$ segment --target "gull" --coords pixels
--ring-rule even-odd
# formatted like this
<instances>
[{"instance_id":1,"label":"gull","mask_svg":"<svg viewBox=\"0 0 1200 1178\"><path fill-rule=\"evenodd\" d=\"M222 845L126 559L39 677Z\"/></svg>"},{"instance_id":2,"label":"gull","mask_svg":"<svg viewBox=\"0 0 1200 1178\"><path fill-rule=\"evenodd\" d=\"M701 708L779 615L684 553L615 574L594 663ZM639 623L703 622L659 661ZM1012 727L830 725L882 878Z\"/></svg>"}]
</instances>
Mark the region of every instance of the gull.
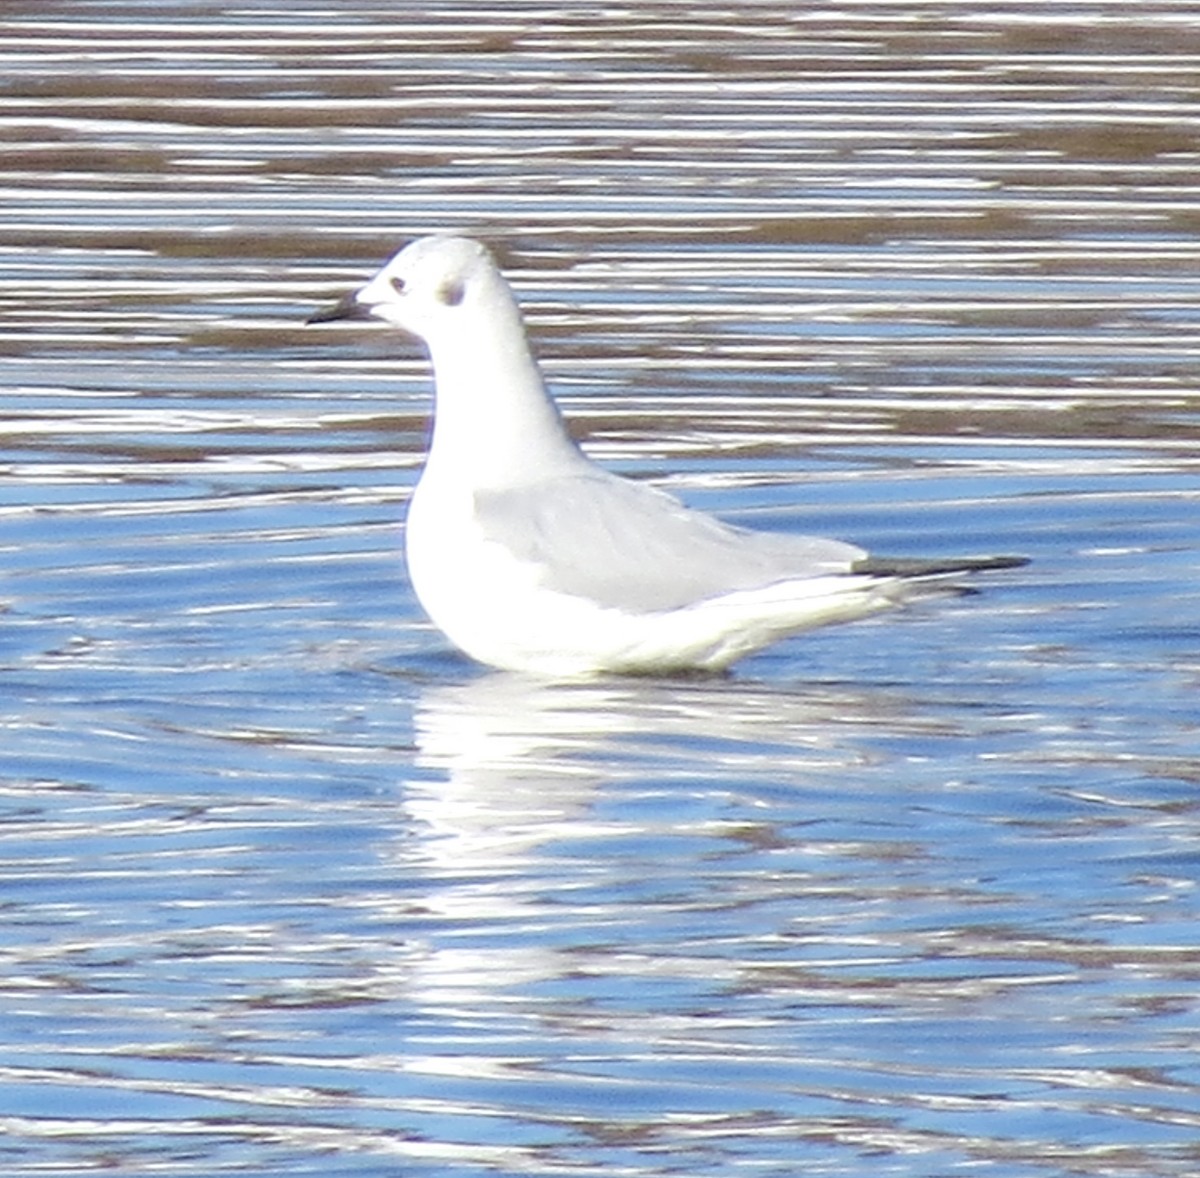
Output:
<instances>
[{"instance_id":1,"label":"gull","mask_svg":"<svg viewBox=\"0 0 1200 1178\"><path fill-rule=\"evenodd\" d=\"M403 248L367 283L308 321L374 318L423 340L432 363L435 388L434 420L429 452L406 518L406 553L412 587L431 620L460 650L485 665L542 676L716 672L786 636L823 625L854 620L932 593L953 591L956 575L1024 565L1024 557L984 556L929 560L881 559L846 541L745 529L692 509L657 488L616 475L592 461L570 437L531 352L517 301L487 249L474 239L431 235Z\"/></svg>"}]
</instances>

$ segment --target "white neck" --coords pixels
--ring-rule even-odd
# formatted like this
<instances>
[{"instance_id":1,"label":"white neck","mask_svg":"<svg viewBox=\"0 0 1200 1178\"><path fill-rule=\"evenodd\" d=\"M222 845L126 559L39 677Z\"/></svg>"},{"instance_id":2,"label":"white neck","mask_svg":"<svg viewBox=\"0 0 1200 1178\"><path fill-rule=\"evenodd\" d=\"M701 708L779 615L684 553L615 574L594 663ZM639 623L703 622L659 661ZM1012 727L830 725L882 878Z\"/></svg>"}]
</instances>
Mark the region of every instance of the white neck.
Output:
<instances>
[{"instance_id":1,"label":"white neck","mask_svg":"<svg viewBox=\"0 0 1200 1178\"><path fill-rule=\"evenodd\" d=\"M507 288L497 288L469 324L460 322L454 338L439 337L428 341L435 377L437 403L433 436L425 475L430 476L444 470L459 483L465 480L474 488L517 486L577 467L586 461L567 433L559 413L547 393L536 364L527 345L519 311Z\"/></svg>"}]
</instances>

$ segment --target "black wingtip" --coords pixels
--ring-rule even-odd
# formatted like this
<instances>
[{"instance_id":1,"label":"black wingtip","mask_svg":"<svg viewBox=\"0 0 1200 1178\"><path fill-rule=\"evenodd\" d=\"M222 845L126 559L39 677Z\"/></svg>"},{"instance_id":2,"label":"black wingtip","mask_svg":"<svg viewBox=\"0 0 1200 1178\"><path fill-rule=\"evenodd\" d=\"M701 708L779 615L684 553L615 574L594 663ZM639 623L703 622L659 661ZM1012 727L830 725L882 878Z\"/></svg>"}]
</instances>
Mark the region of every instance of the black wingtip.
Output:
<instances>
[{"instance_id":1,"label":"black wingtip","mask_svg":"<svg viewBox=\"0 0 1200 1178\"><path fill-rule=\"evenodd\" d=\"M941 576L1016 568L1030 563L1030 558L1020 556L999 555L991 556L933 559L890 558L870 556L852 566L852 572L871 576L916 578Z\"/></svg>"}]
</instances>

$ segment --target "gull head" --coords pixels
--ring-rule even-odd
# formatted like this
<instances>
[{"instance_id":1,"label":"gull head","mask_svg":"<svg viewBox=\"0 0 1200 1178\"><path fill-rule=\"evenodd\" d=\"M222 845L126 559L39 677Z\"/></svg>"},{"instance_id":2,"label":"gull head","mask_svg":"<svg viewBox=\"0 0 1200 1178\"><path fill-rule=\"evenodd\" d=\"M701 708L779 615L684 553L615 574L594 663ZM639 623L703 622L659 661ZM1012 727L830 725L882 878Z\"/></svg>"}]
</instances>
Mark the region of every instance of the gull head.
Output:
<instances>
[{"instance_id":1,"label":"gull head","mask_svg":"<svg viewBox=\"0 0 1200 1178\"><path fill-rule=\"evenodd\" d=\"M481 310L486 311L511 302L511 294L486 248L476 240L447 236L433 236L416 240L393 256L371 280L330 307L311 316L310 323L344 319L381 319L423 339L429 344L458 335L460 343L464 317Z\"/></svg>"}]
</instances>

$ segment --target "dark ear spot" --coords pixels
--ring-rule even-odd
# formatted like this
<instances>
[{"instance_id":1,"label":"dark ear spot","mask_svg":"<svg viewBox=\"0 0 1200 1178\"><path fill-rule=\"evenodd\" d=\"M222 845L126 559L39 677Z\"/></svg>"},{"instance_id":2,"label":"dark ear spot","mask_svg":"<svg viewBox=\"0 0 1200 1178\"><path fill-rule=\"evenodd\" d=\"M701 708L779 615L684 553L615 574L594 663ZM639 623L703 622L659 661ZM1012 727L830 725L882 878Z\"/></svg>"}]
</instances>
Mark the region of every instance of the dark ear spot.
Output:
<instances>
[{"instance_id":1,"label":"dark ear spot","mask_svg":"<svg viewBox=\"0 0 1200 1178\"><path fill-rule=\"evenodd\" d=\"M446 306L456 306L461 304L465 295L465 285L461 280L451 279L443 283L438 289L436 293L438 300Z\"/></svg>"}]
</instances>

